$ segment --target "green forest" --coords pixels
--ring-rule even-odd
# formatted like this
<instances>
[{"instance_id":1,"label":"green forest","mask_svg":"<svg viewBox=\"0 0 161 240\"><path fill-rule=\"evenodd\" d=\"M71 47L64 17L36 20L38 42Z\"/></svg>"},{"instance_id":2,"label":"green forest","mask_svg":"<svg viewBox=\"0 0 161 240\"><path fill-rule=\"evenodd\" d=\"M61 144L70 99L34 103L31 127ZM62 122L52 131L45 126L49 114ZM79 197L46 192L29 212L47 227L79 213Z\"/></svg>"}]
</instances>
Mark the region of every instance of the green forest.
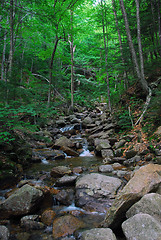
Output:
<instances>
[{"instance_id":1,"label":"green forest","mask_svg":"<svg viewBox=\"0 0 161 240\"><path fill-rule=\"evenodd\" d=\"M42 1L38 0L31 1L15 0L6 1L2 0L0 4L0 67L1 71L0 92L0 142L9 142L13 140L12 131L16 129L35 131L42 125L44 125L47 118L54 117L78 110L79 106L89 109L94 108L96 103L107 102L108 110L118 118L122 129L131 128L133 124L139 123L139 114L143 113L148 121L146 131L149 125L160 125L160 96L161 52L161 8L159 0L126 0L102 0L98 1L90 0L46 0ZM140 112L135 115L135 110L139 108ZM150 114L146 114L149 108Z\"/></svg>"}]
</instances>

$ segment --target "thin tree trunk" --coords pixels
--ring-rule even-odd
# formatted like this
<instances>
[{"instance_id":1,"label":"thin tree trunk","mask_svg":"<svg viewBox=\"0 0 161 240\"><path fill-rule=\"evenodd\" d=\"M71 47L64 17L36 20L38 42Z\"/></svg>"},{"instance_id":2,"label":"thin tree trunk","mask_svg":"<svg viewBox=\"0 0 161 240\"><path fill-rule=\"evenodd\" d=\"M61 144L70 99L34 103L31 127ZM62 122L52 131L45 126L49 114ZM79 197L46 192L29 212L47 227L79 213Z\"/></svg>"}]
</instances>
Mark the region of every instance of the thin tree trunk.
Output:
<instances>
[{"instance_id":1,"label":"thin tree trunk","mask_svg":"<svg viewBox=\"0 0 161 240\"><path fill-rule=\"evenodd\" d=\"M50 65L49 80L49 84L48 99L48 107L50 105L51 99L51 89L53 74L52 76L53 64L55 55L59 39L57 35L56 38L55 43L51 58Z\"/></svg>"},{"instance_id":2,"label":"thin tree trunk","mask_svg":"<svg viewBox=\"0 0 161 240\"><path fill-rule=\"evenodd\" d=\"M137 59L136 54L132 40L132 39L129 26L128 20L123 0L119 0L120 2L120 4L123 16L125 22L125 26L128 39L130 49L132 56L132 58L134 65L137 75L138 78L141 84L143 90L147 95L149 91L148 88L147 82L142 78Z\"/></svg>"},{"instance_id":3,"label":"thin tree trunk","mask_svg":"<svg viewBox=\"0 0 161 240\"><path fill-rule=\"evenodd\" d=\"M117 15L115 7L115 0L112 0L113 14L114 12L115 21L118 35L120 48L122 62L125 68L125 66L125 62L123 54L123 49L121 36L118 22ZM124 85L126 89L126 86L128 86L128 80L127 73L126 69L125 69L124 74Z\"/></svg>"},{"instance_id":4,"label":"thin tree trunk","mask_svg":"<svg viewBox=\"0 0 161 240\"><path fill-rule=\"evenodd\" d=\"M74 105L74 55L75 47L73 45L73 12L71 9L71 28L70 41L68 38L69 44L70 42L70 46L71 62L71 108L73 111Z\"/></svg>"},{"instance_id":5,"label":"thin tree trunk","mask_svg":"<svg viewBox=\"0 0 161 240\"><path fill-rule=\"evenodd\" d=\"M14 38L13 34L14 36L13 32L14 20L13 13L14 15L13 10L13 0L10 0L10 46L9 61L9 75L11 75L13 63L13 53L14 49L13 42Z\"/></svg>"},{"instance_id":6,"label":"thin tree trunk","mask_svg":"<svg viewBox=\"0 0 161 240\"><path fill-rule=\"evenodd\" d=\"M105 31L105 26L104 17L105 19L103 12L103 4L102 0L101 1L101 6L102 22L103 36L104 42L105 58L106 75L107 89L108 105L110 113L112 111L111 106L110 93L109 80L108 65L108 51L107 47L108 41L108 37L106 35L107 33ZM107 37L107 41L106 40ZM105 43L107 42L107 44Z\"/></svg>"},{"instance_id":7,"label":"thin tree trunk","mask_svg":"<svg viewBox=\"0 0 161 240\"><path fill-rule=\"evenodd\" d=\"M6 53L6 45L7 33L7 29L5 29L4 38L3 52L2 56L1 71L1 79L2 81L6 81L5 74L5 67Z\"/></svg>"},{"instance_id":8,"label":"thin tree trunk","mask_svg":"<svg viewBox=\"0 0 161 240\"><path fill-rule=\"evenodd\" d=\"M160 0L158 0L158 22L159 30L158 28L159 32L159 44L160 46L159 47L159 52L161 57L161 19L160 6Z\"/></svg>"}]
</instances>

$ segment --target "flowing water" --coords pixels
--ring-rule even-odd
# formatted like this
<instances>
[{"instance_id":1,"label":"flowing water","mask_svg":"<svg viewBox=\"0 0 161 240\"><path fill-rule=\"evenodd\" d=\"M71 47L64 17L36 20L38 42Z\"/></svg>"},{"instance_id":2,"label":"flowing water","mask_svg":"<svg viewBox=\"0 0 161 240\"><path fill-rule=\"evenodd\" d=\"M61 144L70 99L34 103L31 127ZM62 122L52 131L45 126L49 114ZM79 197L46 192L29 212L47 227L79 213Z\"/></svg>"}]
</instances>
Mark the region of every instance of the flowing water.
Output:
<instances>
[{"instance_id":1,"label":"flowing water","mask_svg":"<svg viewBox=\"0 0 161 240\"><path fill-rule=\"evenodd\" d=\"M41 162L33 164L24 174L23 180L30 180L34 185L51 187L56 189L55 184L50 176L51 169L56 166L66 166L72 168L81 166L84 170L83 173L97 172L98 166L102 164L102 158L97 157L88 150L88 144L86 139L82 139L80 135L75 136L75 140L83 142L83 150L79 157L73 157L67 156L62 160L48 160L43 156L41 156ZM52 208L56 213L56 217L71 213L84 222L85 227L83 228L88 229L96 227L105 217L105 213L92 212L88 212L80 208L75 206L74 198L70 206L65 206L61 204L55 199L53 197L53 203ZM43 240L48 239L48 240L52 239L52 226L49 226L42 230L33 230L29 232L25 232L19 225L19 219L14 219L9 226L11 233L10 240L38 240L36 239ZM7 190L0 193L2 195L1 199L3 199L5 194ZM70 125L66 130L73 129ZM72 234L71 239L75 239ZM52 150L49 147L48 151ZM59 188L62 189L62 187Z\"/></svg>"}]
</instances>

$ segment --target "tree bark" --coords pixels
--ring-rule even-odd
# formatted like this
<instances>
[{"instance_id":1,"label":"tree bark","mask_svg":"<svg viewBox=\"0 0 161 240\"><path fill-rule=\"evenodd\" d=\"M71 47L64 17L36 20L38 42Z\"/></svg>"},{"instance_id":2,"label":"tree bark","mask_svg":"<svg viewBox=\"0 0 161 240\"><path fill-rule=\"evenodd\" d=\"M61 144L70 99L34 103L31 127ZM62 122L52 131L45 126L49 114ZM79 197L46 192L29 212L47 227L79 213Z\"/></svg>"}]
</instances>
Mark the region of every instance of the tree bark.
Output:
<instances>
[{"instance_id":1,"label":"tree bark","mask_svg":"<svg viewBox=\"0 0 161 240\"><path fill-rule=\"evenodd\" d=\"M55 55L57 47L59 40L58 36L56 36L56 38L53 51L52 54L50 64L49 79L49 84L48 99L48 107L50 105L51 99L51 89L53 74L52 76L53 64Z\"/></svg>"},{"instance_id":2,"label":"tree bark","mask_svg":"<svg viewBox=\"0 0 161 240\"><path fill-rule=\"evenodd\" d=\"M125 23L125 26L128 39L130 51L131 51L133 63L135 68L135 70L137 74L137 76L141 84L143 90L146 94L147 95L149 91L148 88L147 82L143 79L139 68L139 64L138 63L136 54L132 40L131 34L128 21L127 14L125 9L123 0L118 0L120 1L120 5L122 12Z\"/></svg>"},{"instance_id":3,"label":"tree bark","mask_svg":"<svg viewBox=\"0 0 161 240\"><path fill-rule=\"evenodd\" d=\"M125 66L125 60L123 54L123 49L121 35L118 22L116 9L115 8L115 0L112 0L113 14L114 12L115 21L118 35L120 48L122 62L125 68ZM128 87L128 80L126 68L124 72L124 78L125 76L124 81L124 83L125 89L127 85Z\"/></svg>"},{"instance_id":4,"label":"tree bark","mask_svg":"<svg viewBox=\"0 0 161 240\"><path fill-rule=\"evenodd\" d=\"M1 71L1 79L2 81L6 81L5 71L5 67L6 53L6 45L7 33L7 29L5 29L4 36L4 40L3 51L2 56Z\"/></svg>"},{"instance_id":5,"label":"tree bark","mask_svg":"<svg viewBox=\"0 0 161 240\"><path fill-rule=\"evenodd\" d=\"M103 6L103 1L101 0L101 5L100 3L101 8L102 22L103 38L104 42L105 58L106 75L107 89L108 105L108 107L110 112L112 111L111 104L110 93L109 80L108 65L108 39L107 32L105 32L105 17L103 11L104 11Z\"/></svg>"},{"instance_id":6,"label":"tree bark","mask_svg":"<svg viewBox=\"0 0 161 240\"><path fill-rule=\"evenodd\" d=\"M13 0L10 0L10 46L9 61L9 71L8 69L10 77L11 75L13 63L13 59L14 45L13 47L14 35L13 31L14 23L14 18L13 13L14 15L13 8L14 7L13 4L14 4Z\"/></svg>"},{"instance_id":7,"label":"tree bark","mask_svg":"<svg viewBox=\"0 0 161 240\"><path fill-rule=\"evenodd\" d=\"M159 32L159 53L161 57L161 19L160 6L160 0L158 0L158 22L159 30L158 28Z\"/></svg>"}]
</instances>

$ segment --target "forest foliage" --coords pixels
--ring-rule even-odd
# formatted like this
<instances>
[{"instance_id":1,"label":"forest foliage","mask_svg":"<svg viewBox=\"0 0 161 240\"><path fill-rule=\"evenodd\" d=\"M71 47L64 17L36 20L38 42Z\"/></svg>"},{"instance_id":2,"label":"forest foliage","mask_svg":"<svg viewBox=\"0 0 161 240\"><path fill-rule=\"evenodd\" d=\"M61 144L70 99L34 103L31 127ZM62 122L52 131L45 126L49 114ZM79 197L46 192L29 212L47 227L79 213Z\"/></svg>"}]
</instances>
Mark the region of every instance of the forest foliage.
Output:
<instances>
[{"instance_id":1,"label":"forest foliage","mask_svg":"<svg viewBox=\"0 0 161 240\"><path fill-rule=\"evenodd\" d=\"M62 105L69 110L70 107L72 94L75 108L79 105L89 108L94 107L96 102L104 101L110 103L109 108L115 109L122 100L125 92L132 86L136 86L142 92L129 42L126 26L121 4L124 4L129 26L132 42L139 67L139 71L142 72L138 33L138 19L140 24L142 51L145 79L149 87L152 82L157 81L161 73L160 67L161 59L161 8L159 0L99 0L44 0L46 1L36 0L31 1L25 0L2 0L0 4L0 67L1 71L0 90L0 141L12 141L13 137L11 131L15 129L28 129L35 132L40 126L44 126L45 122L48 117L52 118L64 112L60 110ZM145 100L144 94L138 94L134 91L127 96L132 100L125 101L126 96L123 102L124 106L121 112L116 114L122 129L131 127L131 120L129 117L129 105L132 109L134 105L141 105ZM151 101L152 106L157 105L156 110L159 117L160 102ZM71 52L73 55L73 61L74 73L71 72ZM139 19L137 15L137 3L139 2ZM159 88L157 88L155 95L158 96Z\"/></svg>"}]
</instances>

